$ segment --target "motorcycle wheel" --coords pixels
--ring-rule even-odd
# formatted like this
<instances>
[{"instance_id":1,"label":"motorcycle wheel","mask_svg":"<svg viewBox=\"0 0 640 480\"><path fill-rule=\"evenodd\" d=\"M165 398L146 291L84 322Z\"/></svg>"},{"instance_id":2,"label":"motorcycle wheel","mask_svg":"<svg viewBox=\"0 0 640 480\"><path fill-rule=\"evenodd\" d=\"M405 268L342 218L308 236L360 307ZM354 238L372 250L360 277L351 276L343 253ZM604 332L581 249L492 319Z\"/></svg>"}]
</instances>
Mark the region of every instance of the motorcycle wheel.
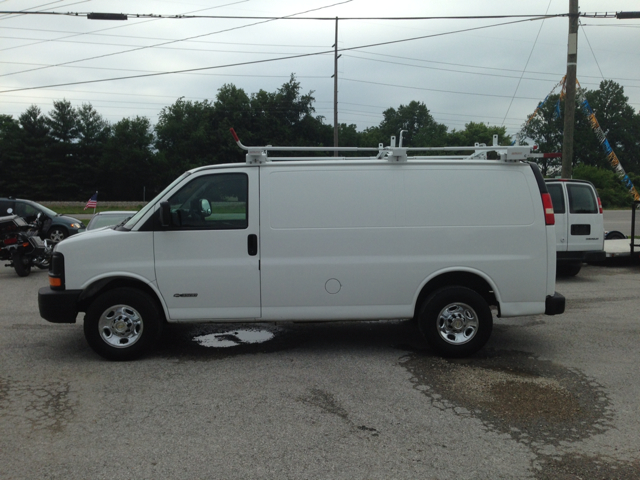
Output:
<instances>
[{"instance_id":1,"label":"motorcycle wheel","mask_svg":"<svg viewBox=\"0 0 640 480\"><path fill-rule=\"evenodd\" d=\"M29 275L31 271L30 258L26 257L22 253L17 253L13 255L12 260L13 265L16 272L20 277L25 277Z\"/></svg>"},{"instance_id":2,"label":"motorcycle wheel","mask_svg":"<svg viewBox=\"0 0 640 480\"><path fill-rule=\"evenodd\" d=\"M49 267L50 261L46 258L43 256L37 258L33 260L33 265L34 265L40 269L48 269Z\"/></svg>"}]
</instances>

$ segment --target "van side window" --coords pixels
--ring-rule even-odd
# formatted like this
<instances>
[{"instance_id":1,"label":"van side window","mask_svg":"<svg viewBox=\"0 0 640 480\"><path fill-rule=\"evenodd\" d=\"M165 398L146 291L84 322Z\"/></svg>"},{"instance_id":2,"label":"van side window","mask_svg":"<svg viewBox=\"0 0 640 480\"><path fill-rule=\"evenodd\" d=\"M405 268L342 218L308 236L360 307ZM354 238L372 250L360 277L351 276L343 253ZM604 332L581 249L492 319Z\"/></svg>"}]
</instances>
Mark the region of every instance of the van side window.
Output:
<instances>
[{"instance_id":1,"label":"van side window","mask_svg":"<svg viewBox=\"0 0 640 480\"><path fill-rule=\"evenodd\" d=\"M567 186L569 200L570 212L579 214L583 213L588 214L595 214L599 211L596 199L592 189L589 185L569 184Z\"/></svg>"},{"instance_id":2,"label":"van side window","mask_svg":"<svg viewBox=\"0 0 640 480\"><path fill-rule=\"evenodd\" d=\"M173 228L183 230L203 230L244 229L248 227L248 210L247 206L248 194L248 175L241 173L222 173L197 177L183 187L168 200L171 210Z\"/></svg>"},{"instance_id":3,"label":"van side window","mask_svg":"<svg viewBox=\"0 0 640 480\"><path fill-rule=\"evenodd\" d=\"M562 190L562 186L558 184L547 184L547 188L549 193L551 197L554 210L554 213L561 214L565 214L565 204L564 195Z\"/></svg>"}]
</instances>

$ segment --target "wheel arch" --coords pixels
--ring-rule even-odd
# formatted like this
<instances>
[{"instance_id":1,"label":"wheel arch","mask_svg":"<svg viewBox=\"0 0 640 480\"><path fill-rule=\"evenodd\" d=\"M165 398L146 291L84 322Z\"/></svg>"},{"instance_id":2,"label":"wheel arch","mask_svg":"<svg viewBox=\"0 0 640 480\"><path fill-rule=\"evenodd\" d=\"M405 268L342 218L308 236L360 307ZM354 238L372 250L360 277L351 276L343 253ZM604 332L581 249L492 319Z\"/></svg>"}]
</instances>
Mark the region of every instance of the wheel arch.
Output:
<instances>
[{"instance_id":1,"label":"wheel arch","mask_svg":"<svg viewBox=\"0 0 640 480\"><path fill-rule=\"evenodd\" d=\"M106 292L119 288L130 288L142 291L149 295L157 304L159 311L163 312L165 322L168 317L166 307L159 292L150 284L139 279L126 276L116 276L98 279L83 289L78 301L79 311L86 312L92 302L100 295Z\"/></svg>"},{"instance_id":2,"label":"wheel arch","mask_svg":"<svg viewBox=\"0 0 640 480\"><path fill-rule=\"evenodd\" d=\"M499 311L499 294L496 293L496 289L492 281L477 271L465 270L448 271L439 272L427 279L418 294L414 306L414 316L416 318L425 299L433 292L441 288L449 286L459 286L468 288L476 292L483 297L489 306L497 306Z\"/></svg>"}]
</instances>

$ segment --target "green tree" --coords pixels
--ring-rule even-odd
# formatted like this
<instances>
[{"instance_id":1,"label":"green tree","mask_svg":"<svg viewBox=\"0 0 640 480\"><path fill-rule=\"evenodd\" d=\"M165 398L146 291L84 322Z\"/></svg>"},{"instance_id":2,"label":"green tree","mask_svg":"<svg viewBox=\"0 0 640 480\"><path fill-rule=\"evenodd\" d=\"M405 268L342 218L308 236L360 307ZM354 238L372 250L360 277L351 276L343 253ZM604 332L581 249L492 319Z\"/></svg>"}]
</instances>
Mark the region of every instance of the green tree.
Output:
<instances>
[{"instance_id":1,"label":"green tree","mask_svg":"<svg viewBox=\"0 0 640 480\"><path fill-rule=\"evenodd\" d=\"M85 196L98 189L100 198L104 200L127 200L132 201L143 200L143 194L147 201L173 178L168 175L164 168L159 168L158 160L152 151L154 139L152 127L148 117L136 117L123 119L113 125L111 130L112 134L106 142L98 168L99 174L95 186L85 190Z\"/></svg>"},{"instance_id":2,"label":"green tree","mask_svg":"<svg viewBox=\"0 0 640 480\"><path fill-rule=\"evenodd\" d=\"M96 168L103 154L103 150L111 133L109 124L89 103L83 105L77 109L77 117L76 128L78 141L76 150L73 175L75 183L81 187L85 187L86 182L96 182L102 173Z\"/></svg>"},{"instance_id":3,"label":"green tree","mask_svg":"<svg viewBox=\"0 0 640 480\"><path fill-rule=\"evenodd\" d=\"M560 95L551 95L543 104L539 105L537 112L530 117L518 137L519 141L524 144L529 143L533 143L539 146L539 150L544 153L554 153L562 151L563 133L564 124L559 111L558 103ZM535 161L539 165L544 176L553 176L560 171L561 165L561 158L539 158Z\"/></svg>"},{"instance_id":4,"label":"green tree","mask_svg":"<svg viewBox=\"0 0 640 480\"><path fill-rule=\"evenodd\" d=\"M585 91L585 96L610 144L626 171L640 173L640 115L629 105L622 86L610 80L602 81L598 89ZM536 115L527 123L519 137L521 141L532 141L540 146L541 152L562 152L564 121L562 117L564 110L564 102L559 95L551 95L538 110ZM583 164L607 168L612 168L591 125L583 105L576 105L576 124L574 136L574 150L573 167ZM545 175L556 174L561 164L561 159L542 159L538 161Z\"/></svg>"},{"instance_id":5,"label":"green tree","mask_svg":"<svg viewBox=\"0 0 640 480\"><path fill-rule=\"evenodd\" d=\"M0 114L0 173L0 195L17 195L16 190L20 175L24 174L21 167L23 162L20 124L12 116L8 115Z\"/></svg>"},{"instance_id":6,"label":"green tree","mask_svg":"<svg viewBox=\"0 0 640 480\"><path fill-rule=\"evenodd\" d=\"M491 126L484 123L468 122L465 126L465 130L452 130L447 137L447 145L452 146L472 146L476 143L483 143L487 145L493 145L493 135L498 135L499 141L499 145L511 145L512 141L511 136L506 134L506 127L502 126Z\"/></svg>"},{"instance_id":7,"label":"green tree","mask_svg":"<svg viewBox=\"0 0 640 480\"><path fill-rule=\"evenodd\" d=\"M365 129L362 135L363 143L367 146L377 146L380 142L385 146L389 145L391 136L396 136L396 145L398 145L400 133L403 129L403 147L427 147L444 146L447 136L447 127L443 124L437 123L423 102L412 101L407 105L400 105L397 110L393 108L389 108L383 112L383 119L379 126Z\"/></svg>"},{"instance_id":8,"label":"green tree","mask_svg":"<svg viewBox=\"0 0 640 480\"><path fill-rule=\"evenodd\" d=\"M180 98L172 105L164 108L160 111L158 122L155 127L156 137L155 146L172 175L174 177L186 170L203 165L221 163L218 159L218 147L215 134L216 128L213 104L208 100L193 102Z\"/></svg>"},{"instance_id":9,"label":"green tree","mask_svg":"<svg viewBox=\"0 0 640 480\"><path fill-rule=\"evenodd\" d=\"M634 199L629 194L628 190L623 186L615 172L608 168L601 168L591 165L579 164L573 171L573 178L587 180L594 184L597 190L603 206L603 208L622 207L630 207Z\"/></svg>"},{"instance_id":10,"label":"green tree","mask_svg":"<svg viewBox=\"0 0 640 480\"><path fill-rule=\"evenodd\" d=\"M45 117L38 106L32 104L18 119L21 129L20 141L21 145L21 157L18 170L19 174L14 181L15 195L27 198L43 200L50 199L50 193L53 188L49 176L49 152L50 144L49 129Z\"/></svg>"},{"instance_id":11,"label":"green tree","mask_svg":"<svg viewBox=\"0 0 640 480\"><path fill-rule=\"evenodd\" d=\"M77 123L78 117L77 112L69 100L53 101L54 107L46 119L46 123L49 128L49 136L51 140L48 151L48 161L45 165L45 171L49 179L49 188L47 194L47 199L60 200L75 198L80 187L77 174L79 170L77 159L77 140L78 136Z\"/></svg>"},{"instance_id":12,"label":"green tree","mask_svg":"<svg viewBox=\"0 0 640 480\"><path fill-rule=\"evenodd\" d=\"M313 92L304 95L300 93L300 84L292 73L289 81L272 94L263 90L251 95L251 104L252 118L250 139L254 145L311 146L333 146L333 137L332 128L323 124L323 116L314 116L315 110Z\"/></svg>"}]
</instances>

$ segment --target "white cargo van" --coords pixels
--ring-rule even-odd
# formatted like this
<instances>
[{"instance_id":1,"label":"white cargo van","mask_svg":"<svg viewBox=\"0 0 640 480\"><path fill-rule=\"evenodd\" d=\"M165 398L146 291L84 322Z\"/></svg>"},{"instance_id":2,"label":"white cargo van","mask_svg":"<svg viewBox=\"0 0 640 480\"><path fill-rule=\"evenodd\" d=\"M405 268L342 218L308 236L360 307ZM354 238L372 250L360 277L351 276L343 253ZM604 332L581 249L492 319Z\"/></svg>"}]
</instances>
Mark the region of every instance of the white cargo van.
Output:
<instances>
[{"instance_id":1,"label":"white cargo van","mask_svg":"<svg viewBox=\"0 0 640 480\"><path fill-rule=\"evenodd\" d=\"M75 323L78 312L85 312L84 333L93 350L109 359L132 359L145 352L159 335L165 322L227 322L322 321L415 318L428 344L439 354L458 357L474 353L486 343L493 329L492 305L500 317L563 313L565 297L555 292L555 239L552 203L538 167L525 161L527 147L471 146L472 155L453 157L407 157L410 148L396 147L394 136L390 147L379 146L376 157L269 157L269 152L281 150L318 150L312 148L270 147L247 148L247 164L224 164L194 169L183 174L123 226L80 234L57 245L50 267L50 286L39 290L40 316L53 323ZM500 160L486 160L486 151L498 151ZM339 148L351 151L373 149Z\"/></svg>"},{"instance_id":2,"label":"white cargo van","mask_svg":"<svg viewBox=\"0 0 640 480\"><path fill-rule=\"evenodd\" d=\"M551 196L555 215L555 223L557 259L557 271L559 275L574 276L578 274L584 262L597 262L606 260L606 253L604 249L604 236L605 238L603 211L601 201L593 184L585 180L563 179L546 179L547 188Z\"/></svg>"}]
</instances>

